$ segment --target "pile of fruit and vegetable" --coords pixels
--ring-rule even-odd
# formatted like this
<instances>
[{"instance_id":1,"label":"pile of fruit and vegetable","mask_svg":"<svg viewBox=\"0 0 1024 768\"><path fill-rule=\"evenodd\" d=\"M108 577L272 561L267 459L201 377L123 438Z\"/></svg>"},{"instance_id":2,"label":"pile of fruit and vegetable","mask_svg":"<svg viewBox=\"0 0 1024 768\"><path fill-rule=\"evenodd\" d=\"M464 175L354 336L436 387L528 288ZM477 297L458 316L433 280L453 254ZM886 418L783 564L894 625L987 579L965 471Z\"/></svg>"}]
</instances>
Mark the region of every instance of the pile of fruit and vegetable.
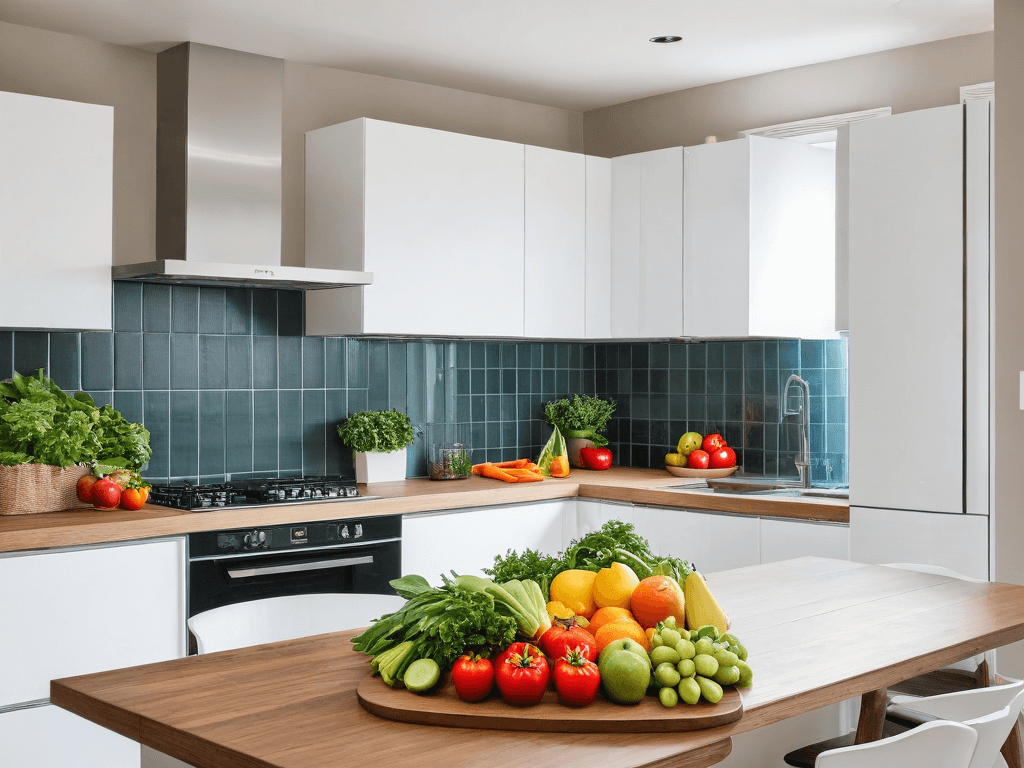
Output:
<instances>
[{"instance_id":1,"label":"pile of fruit and vegetable","mask_svg":"<svg viewBox=\"0 0 1024 768\"><path fill-rule=\"evenodd\" d=\"M673 557L657 557L630 524L611 520L599 530L576 541L556 557L531 550L497 556L489 578L467 575L442 576L442 586L433 588L422 576L409 575L390 583L407 602L399 611L382 617L352 641L356 650L371 656L371 671L389 685L429 695L448 672L457 695L465 702L478 702L498 695L508 703L520 706L537 705L551 686L563 704L576 707L590 705L601 691L609 701L633 705L653 694L665 707L721 701L726 686L749 687L753 676L743 644L729 630L730 622L700 574L686 561Z\"/></svg>"},{"instance_id":2,"label":"pile of fruit and vegetable","mask_svg":"<svg viewBox=\"0 0 1024 768\"><path fill-rule=\"evenodd\" d=\"M736 466L736 455L733 449L729 447L720 433L714 433L704 436L696 432L687 432L681 436L677 444L676 452L671 452L665 455L665 465L702 470L731 468Z\"/></svg>"}]
</instances>

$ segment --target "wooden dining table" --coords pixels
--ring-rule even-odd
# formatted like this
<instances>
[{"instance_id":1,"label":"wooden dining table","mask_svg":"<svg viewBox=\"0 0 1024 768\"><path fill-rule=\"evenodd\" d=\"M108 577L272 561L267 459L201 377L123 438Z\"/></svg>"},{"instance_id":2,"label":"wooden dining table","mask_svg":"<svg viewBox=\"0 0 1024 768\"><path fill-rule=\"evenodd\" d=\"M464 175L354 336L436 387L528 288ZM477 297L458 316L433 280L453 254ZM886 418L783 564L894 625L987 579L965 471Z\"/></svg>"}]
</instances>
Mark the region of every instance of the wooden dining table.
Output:
<instances>
[{"instance_id":1,"label":"wooden dining table","mask_svg":"<svg viewBox=\"0 0 1024 768\"><path fill-rule=\"evenodd\" d=\"M566 764L599 765L603 768L703 768L723 760L731 751L731 737L853 697L862 696L859 741L880 738L885 688L903 680L1024 638L1024 586L968 582L944 576L822 558L804 558L707 575L708 584L732 619L732 630L747 647L754 674L753 686L742 691L744 714L738 722L709 730L661 734L583 734L485 730L406 724L380 718L360 708L355 688L368 673L367 658L351 650L352 632L324 635L52 681L52 703L198 768L337 768L341 766L402 766L406 768L560 768Z\"/></svg>"}]
</instances>

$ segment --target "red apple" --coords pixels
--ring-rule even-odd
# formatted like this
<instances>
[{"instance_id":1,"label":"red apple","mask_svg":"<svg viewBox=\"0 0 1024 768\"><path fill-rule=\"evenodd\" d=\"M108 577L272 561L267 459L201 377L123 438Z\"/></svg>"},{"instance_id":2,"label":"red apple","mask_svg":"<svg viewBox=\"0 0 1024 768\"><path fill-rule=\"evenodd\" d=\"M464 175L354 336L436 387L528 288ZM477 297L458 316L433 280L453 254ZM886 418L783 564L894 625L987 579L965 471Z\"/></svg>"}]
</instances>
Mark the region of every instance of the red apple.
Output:
<instances>
[{"instance_id":1,"label":"red apple","mask_svg":"<svg viewBox=\"0 0 1024 768\"><path fill-rule=\"evenodd\" d=\"M714 469L725 468L730 468L736 466L736 456L734 450L726 446L722 446L710 454L709 466Z\"/></svg>"},{"instance_id":2,"label":"red apple","mask_svg":"<svg viewBox=\"0 0 1024 768\"><path fill-rule=\"evenodd\" d=\"M698 449L690 453L686 464L686 468L701 469L708 469L710 458L708 452Z\"/></svg>"},{"instance_id":3,"label":"red apple","mask_svg":"<svg viewBox=\"0 0 1024 768\"><path fill-rule=\"evenodd\" d=\"M93 506L97 509L109 510L116 509L120 503L121 489L117 483L107 478L103 478L96 481L92 487L92 498Z\"/></svg>"},{"instance_id":4,"label":"red apple","mask_svg":"<svg viewBox=\"0 0 1024 768\"><path fill-rule=\"evenodd\" d=\"M701 446L702 450L710 454L717 449L728 445L720 433L713 433L704 437L703 441Z\"/></svg>"},{"instance_id":5,"label":"red apple","mask_svg":"<svg viewBox=\"0 0 1024 768\"><path fill-rule=\"evenodd\" d=\"M76 486L76 494L78 499L84 503L93 503L92 493L93 485L100 479L94 474L90 473L80 478Z\"/></svg>"}]
</instances>

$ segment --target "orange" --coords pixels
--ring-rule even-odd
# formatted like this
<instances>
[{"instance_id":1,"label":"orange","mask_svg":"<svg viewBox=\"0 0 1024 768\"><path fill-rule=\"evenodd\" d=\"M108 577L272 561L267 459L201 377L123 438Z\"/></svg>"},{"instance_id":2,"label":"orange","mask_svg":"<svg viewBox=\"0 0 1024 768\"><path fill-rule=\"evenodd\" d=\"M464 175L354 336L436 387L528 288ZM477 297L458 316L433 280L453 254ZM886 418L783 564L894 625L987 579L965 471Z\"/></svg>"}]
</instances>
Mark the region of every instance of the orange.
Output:
<instances>
[{"instance_id":1,"label":"orange","mask_svg":"<svg viewBox=\"0 0 1024 768\"><path fill-rule=\"evenodd\" d=\"M650 643L644 630L636 621L625 619L606 624L598 630L595 636L598 655L610 643L623 638L630 638L642 646L647 652L650 648Z\"/></svg>"},{"instance_id":2,"label":"orange","mask_svg":"<svg viewBox=\"0 0 1024 768\"><path fill-rule=\"evenodd\" d=\"M670 616L675 616L678 626L683 626L685 616L684 609L684 593L676 581L667 576L655 575L642 580L632 593L630 601L630 609L638 623L645 628L653 627Z\"/></svg>"},{"instance_id":3,"label":"orange","mask_svg":"<svg viewBox=\"0 0 1024 768\"><path fill-rule=\"evenodd\" d=\"M635 619L628 609L616 607L605 607L597 610L590 619L590 625L587 629L591 634L595 634L603 626L614 621L631 620Z\"/></svg>"},{"instance_id":4,"label":"orange","mask_svg":"<svg viewBox=\"0 0 1024 768\"><path fill-rule=\"evenodd\" d=\"M589 619L594 613L597 607L594 602L593 591L596 576L595 572L580 570L568 570L560 573L551 581L549 592L551 601L561 603L567 608L576 614L581 615Z\"/></svg>"},{"instance_id":5,"label":"orange","mask_svg":"<svg viewBox=\"0 0 1024 768\"><path fill-rule=\"evenodd\" d=\"M599 570L593 585L593 598L597 608L610 607L628 608L632 593L639 583L639 579L631 568L623 563L613 562L610 568Z\"/></svg>"}]
</instances>

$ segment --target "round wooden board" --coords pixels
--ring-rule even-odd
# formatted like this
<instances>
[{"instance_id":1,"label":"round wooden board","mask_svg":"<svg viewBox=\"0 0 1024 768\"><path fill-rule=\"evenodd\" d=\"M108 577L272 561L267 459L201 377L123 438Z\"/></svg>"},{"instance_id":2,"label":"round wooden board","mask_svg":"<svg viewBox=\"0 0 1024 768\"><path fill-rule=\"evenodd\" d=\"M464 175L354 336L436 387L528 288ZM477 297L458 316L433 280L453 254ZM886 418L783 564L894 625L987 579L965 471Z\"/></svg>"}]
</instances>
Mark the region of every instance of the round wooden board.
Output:
<instances>
[{"instance_id":1,"label":"round wooden board","mask_svg":"<svg viewBox=\"0 0 1024 768\"><path fill-rule=\"evenodd\" d=\"M472 704L459 700L449 677L435 692L421 696L401 688L391 689L379 679L367 676L358 685L357 696L360 703L367 711L384 718L408 723L454 727L524 731L583 733L659 733L701 730L735 722L742 716L743 706L738 691L730 687L717 705L702 700L695 707L681 703L671 709L663 707L656 696L649 695L636 705L618 705L599 695L596 701L585 707L576 708L560 704L554 691L548 691L538 706L518 707L507 704L495 693L484 701Z\"/></svg>"},{"instance_id":2,"label":"round wooden board","mask_svg":"<svg viewBox=\"0 0 1024 768\"><path fill-rule=\"evenodd\" d=\"M665 465L665 469L670 473L679 477L692 478L707 478L707 479L728 477L738 471L741 467L737 466L721 469L698 469Z\"/></svg>"}]
</instances>

